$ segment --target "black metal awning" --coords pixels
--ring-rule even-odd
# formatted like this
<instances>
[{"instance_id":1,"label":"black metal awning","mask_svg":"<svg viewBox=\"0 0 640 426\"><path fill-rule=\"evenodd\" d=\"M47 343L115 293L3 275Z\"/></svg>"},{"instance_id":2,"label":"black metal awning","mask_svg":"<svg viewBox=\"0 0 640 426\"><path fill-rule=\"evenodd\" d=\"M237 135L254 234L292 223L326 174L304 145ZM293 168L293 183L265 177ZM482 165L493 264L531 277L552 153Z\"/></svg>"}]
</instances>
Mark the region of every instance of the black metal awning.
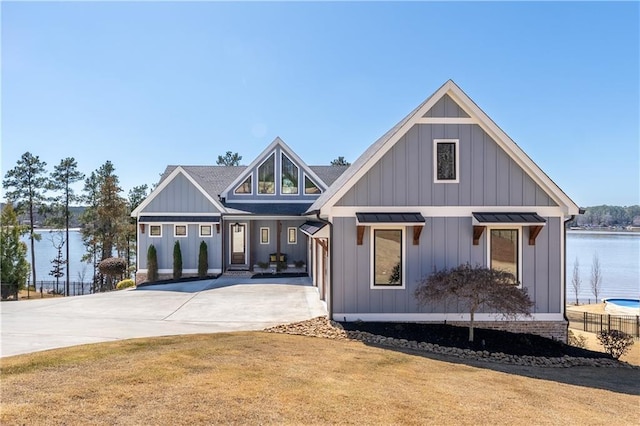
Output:
<instances>
[{"instance_id":1,"label":"black metal awning","mask_svg":"<svg viewBox=\"0 0 640 426\"><path fill-rule=\"evenodd\" d=\"M159 222L172 223L216 223L220 222L220 216L186 216L140 216L138 220L139 223Z\"/></svg>"},{"instance_id":2,"label":"black metal awning","mask_svg":"<svg viewBox=\"0 0 640 426\"><path fill-rule=\"evenodd\" d=\"M487 213L484 212L480 213L472 213L474 218L474 224L483 225L502 224L525 225L534 225L543 226L546 224L546 220L542 217L535 213L530 212L528 213L515 213L505 212L493 213L491 212Z\"/></svg>"},{"instance_id":3,"label":"black metal awning","mask_svg":"<svg viewBox=\"0 0 640 426\"><path fill-rule=\"evenodd\" d=\"M409 224L424 225L426 219L419 213L406 212L394 213L379 213L356 213L357 220L358 224L364 225L367 224Z\"/></svg>"},{"instance_id":4,"label":"black metal awning","mask_svg":"<svg viewBox=\"0 0 640 426\"><path fill-rule=\"evenodd\" d=\"M322 222L316 221L308 221L299 227L300 231L310 236L312 236L322 229L322 228L326 226L326 224Z\"/></svg>"}]
</instances>

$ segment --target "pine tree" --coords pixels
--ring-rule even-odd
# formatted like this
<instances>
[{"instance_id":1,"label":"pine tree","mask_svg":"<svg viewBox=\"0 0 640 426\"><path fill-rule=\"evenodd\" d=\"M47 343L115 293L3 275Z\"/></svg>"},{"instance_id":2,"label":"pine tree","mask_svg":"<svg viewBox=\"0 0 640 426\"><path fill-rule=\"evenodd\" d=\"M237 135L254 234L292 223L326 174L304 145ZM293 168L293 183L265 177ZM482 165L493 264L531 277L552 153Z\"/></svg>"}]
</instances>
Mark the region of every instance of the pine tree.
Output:
<instances>
[{"instance_id":1,"label":"pine tree","mask_svg":"<svg viewBox=\"0 0 640 426\"><path fill-rule=\"evenodd\" d=\"M80 201L81 197L75 195L71 185L84 179L84 174L77 170L77 163L74 158L69 157L60 161L59 165L55 166L54 170L51 176L51 189L63 192L57 197L56 201L63 206L64 224L66 232L66 264L69 265L69 229L70 211L69 209L70 203ZM65 294L69 297L70 268L67 266L66 275L66 281Z\"/></svg>"},{"instance_id":2,"label":"pine tree","mask_svg":"<svg viewBox=\"0 0 640 426\"><path fill-rule=\"evenodd\" d=\"M198 275L200 278L204 278L207 276L208 268L208 252L207 245L205 241L201 241L199 248L198 271Z\"/></svg>"},{"instance_id":3,"label":"pine tree","mask_svg":"<svg viewBox=\"0 0 640 426\"><path fill-rule=\"evenodd\" d=\"M149 246L147 253L147 281L154 282L158 280L158 272L157 253L154 245L153 244Z\"/></svg>"},{"instance_id":4,"label":"pine tree","mask_svg":"<svg viewBox=\"0 0 640 426\"><path fill-rule=\"evenodd\" d=\"M179 242L177 240L174 245L173 256L173 279L176 280L180 279L182 276L182 256Z\"/></svg>"},{"instance_id":5,"label":"pine tree","mask_svg":"<svg viewBox=\"0 0 640 426\"><path fill-rule=\"evenodd\" d=\"M27 211L29 215L29 230L31 250L31 265L32 271L31 280L34 284L37 278L36 274L35 251L35 241L40 239L40 235L34 232L34 212L42 207L47 200L45 193L46 189L49 185L49 181L46 176L46 162L40 160L38 156L34 156L29 152L25 152L14 168L8 171L3 182L4 188L15 188L11 191L6 191L5 196L10 203L17 203L17 211Z\"/></svg>"}]
</instances>

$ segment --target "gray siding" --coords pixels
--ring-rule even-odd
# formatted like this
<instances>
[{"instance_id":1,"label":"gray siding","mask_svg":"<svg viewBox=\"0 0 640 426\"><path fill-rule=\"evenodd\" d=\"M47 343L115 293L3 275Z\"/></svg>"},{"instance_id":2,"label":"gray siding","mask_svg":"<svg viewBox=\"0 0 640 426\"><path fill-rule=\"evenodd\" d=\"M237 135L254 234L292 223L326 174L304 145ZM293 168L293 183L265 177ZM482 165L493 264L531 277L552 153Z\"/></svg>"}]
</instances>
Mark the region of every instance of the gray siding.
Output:
<instances>
[{"instance_id":1,"label":"gray siding","mask_svg":"<svg viewBox=\"0 0 640 426\"><path fill-rule=\"evenodd\" d=\"M251 259L254 264L258 262L269 262L269 254L277 252L277 222L273 220L256 220L251 222ZM296 261L301 260L307 263L307 237L297 228L305 222L304 220L282 220L282 232L280 238L280 243L281 253L286 254L288 263L292 264ZM260 229L264 227L269 228L270 237L269 244L260 244ZM297 238L296 244L288 244L288 227L296 228Z\"/></svg>"},{"instance_id":2,"label":"gray siding","mask_svg":"<svg viewBox=\"0 0 640 426\"><path fill-rule=\"evenodd\" d=\"M272 154L268 155L259 162L257 166L244 172L240 180L240 183L244 182L248 175L252 173L252 194L248 195L240 195L234 194L236 187L231 188L227 195L226 201L230 203L237 203L245 201L276 202L288 201L291 202L306 202L311 203L321 195L304 195L304 183L305 165L297 164L290 154L286 156L298 167L298 186L299 192L297 195L293 194L280 194L281 184L281 163L283 150L278 146L275 150L275 190L275 194L257 194L257 171L264 160ZM323 191L324 183L310 176L311 180Z\"/></svg>"},{"instance_id":3,"label":"gray siding","mask_svg":"<svg viewBox=\"0 0 640 426\"><path fill-rule=\"evenodd\" d=\"M445 94L423 117L440 117L463 118L467 118L470 116L462 109L458 105L449 95Z\"/></svg>"},{"instance_id":4,"label":"gray siding","mask_svg":"<svg viewBox=\"0 0 640 426\"><path fill-rule=\"evenodd\" d=\"M159 269L173 269L173 248L176 240L180 242L183 261L183 269L198 269L199 246L201 241L205 241L208 246L208 259L209 269L221 269L221 233L216 233L216 225L211 223L213 235L210 237L199 237L199 224L188 224L187 237L174 237L174 224L165 223L160 225L162 226L162 237L150 237L148 223L144 234L138 233L138 269L147 269L147 250L152 243L156 249Z\"/></svg>"},{"instance_id":5,"label":"gray siding","mask_svg":"<svg viewBox=\"0 0 640 426\"><path fill-rule=\"evenodd\" d=\"M141 213L165 212L206 213L217 213L218 211L212 203L182 174L178 174L145 208Z\"/></svg>"},{"instance_id":6,"label":"gray siding","mask_svg":"<svg viewBox=\"0 0 640 426\"><path fill-rule=\"evenodd\" d=\"M341 206L545 206L556 206L555 202L477 125L431 124L420 124L412 127L342 198L336 205ZM440 138L459 139L460 183L433 183L433 140Z\"/></svg>"},{"instance_id":7,"label":"gray siding","mask_svg":"<svg viewBox=\"0 0 640 426\"><path fill-rule=\"evenodd\" d=\"M455 303L436 303L422 307L418 306L413 295L420 279L437 270L467 263L487 266L487 231L483 235L478 246L472 244L472 222L470 217L428 217L418 245L412 245L412 228L406 229L405 289L370 289L371 250L370 229L366 229L362 246L356 245L356 218L334 218L334 235L340 235L333 241L333 312L350 313L465 313L465 309ZM528 246L528 228L522 228L522 282L535 304L534 313L561 313L561 267L560 244L562 232L560 218L547 218L548 222L537 238L535 246Z\"/></svg>"}]
</instances>

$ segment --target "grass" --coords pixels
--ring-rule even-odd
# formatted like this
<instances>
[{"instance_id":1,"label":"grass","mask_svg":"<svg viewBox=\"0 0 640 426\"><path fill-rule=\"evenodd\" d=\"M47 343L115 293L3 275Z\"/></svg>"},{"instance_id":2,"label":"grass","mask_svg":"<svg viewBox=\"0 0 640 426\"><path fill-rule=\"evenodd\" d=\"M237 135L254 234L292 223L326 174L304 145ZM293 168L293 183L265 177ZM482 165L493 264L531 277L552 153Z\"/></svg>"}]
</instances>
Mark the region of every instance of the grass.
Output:
<instances>
[{"instance_id":1,"label":"grass","mask_svg":"<svg viewBox=\"0 0 640 426\"><path fill-rule=\"evenodd\" d=\"M88 345L4 358L0 370L2 389L1 424L212 424L217 423L254 424L602 424L615 421L618 425L635 424L638 404L637 384L640 377L638 370L589 368L555 369L464 363L451 359L427 357L413 353L368 346L363 343L257 332L151 338Z\"/></svg>"}]
</instances>

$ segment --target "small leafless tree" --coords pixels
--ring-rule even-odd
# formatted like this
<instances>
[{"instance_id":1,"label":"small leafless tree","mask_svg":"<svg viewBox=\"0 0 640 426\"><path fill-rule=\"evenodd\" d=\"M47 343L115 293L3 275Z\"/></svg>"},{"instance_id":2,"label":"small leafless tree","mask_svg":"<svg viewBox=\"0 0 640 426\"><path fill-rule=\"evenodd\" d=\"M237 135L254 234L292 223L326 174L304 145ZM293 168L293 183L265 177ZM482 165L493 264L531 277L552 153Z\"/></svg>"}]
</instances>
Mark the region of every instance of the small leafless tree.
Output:
<instances>
[{"instance_id":1,"label":"small leafless tree","mask_svg":"<svg viewBox=\"0 0 640 426\"><path fill-rule=\"evenodd\" d=\"M481 307L486 306L507 318L514 318L521 314L529 316L533 304L525 289L519 288L512 274L501 270L490 269L480 266L471 267L468 263L457 267L436 272L421 280L415 292L415 296L419 304L424 305L431 302L452 299L456 299L465 305L470 315L469 334L469 343L474 341L474 320L475 314Z\"/></svg>"},{"instance_id":2,"label":"small leafless tree","mask_svg":"<svg viewBox=\"0 0 640 426\"><path fill-rule=\"evenodd\" d=\"M576 305L579 305L579 300L578 296L581 285L582 280L581 280L579 268L579 261L577 257L574 263L573 270L573 272L572 281L571 281L575 296Z\"/></svg>"},{"instance_id":3,"label":"small leafless tree","mask_svg":"<svg viewBox=\"0 0 640 426\"><path fill-rule=\"evenodd\" d=\"M77 271L77 273L78 279L81 285L81 294L84 294L84 281L86 276L87 268L87 263L83 261L80 271ZM77 292L77 286L76 288L76 294Z\"/></svg>"},{"instance_id":4,"label":"small leafless tree","mask_svg":"<svg viewBox=\"0 0 640 426\"><path fill-rule=\"evenodd\" d=\"M597 303L598 303L600 292L601 294L602 278L598 253L594 253L593 260L591 268L591 289L593 293Z\"/></svg>"}]
</instances>

